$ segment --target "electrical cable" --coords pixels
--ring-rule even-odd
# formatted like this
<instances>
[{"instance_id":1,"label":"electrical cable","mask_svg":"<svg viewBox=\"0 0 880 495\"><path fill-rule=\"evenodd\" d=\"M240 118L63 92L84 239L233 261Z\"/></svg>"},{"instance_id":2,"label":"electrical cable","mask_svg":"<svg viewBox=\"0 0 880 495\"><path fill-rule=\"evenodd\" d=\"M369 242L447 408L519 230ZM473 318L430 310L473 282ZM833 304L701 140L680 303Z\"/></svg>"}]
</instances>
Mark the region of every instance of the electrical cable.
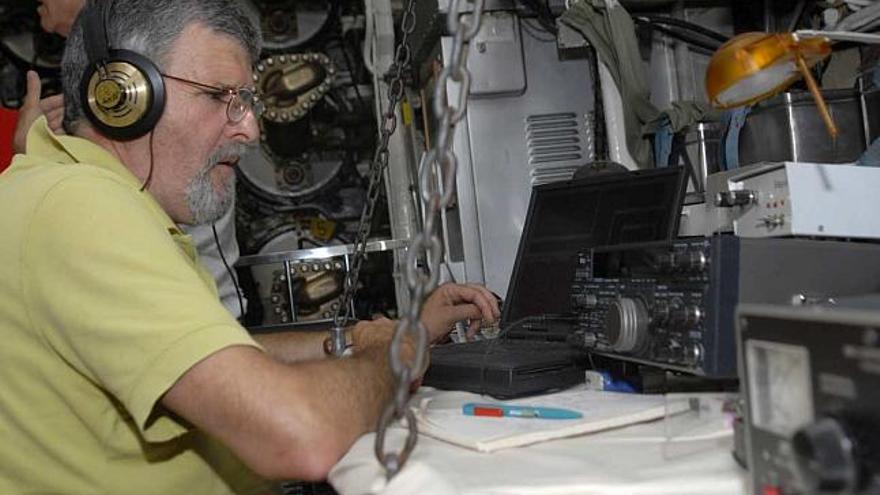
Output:
<instances>
[{"instance_id":1,"label":"electrical cable","mask_svg":"<svg viewBox=\"0 0 880 495\"><path fill-rule=\"evenodd\" d=\"M701 39L693 35L682 31L656 24L647 20L639 18L632 18L636 23L642 25L646 25L655 30L678 40L689 44L695 47L701 48L710 52L716 51L722 44L714 40Z\"/></svg>"},{"instance_id":2,"label":"electrical cable","mask_svg":"<svg viewBox=\"0 0 880 495\"><path fill-rule=\"evenodd\" d=\"M521 25L523 32L524 32L537 41L546 42L554 42L557 40L556 36L541 25L535 26L530 24L529 18L521 18ZM540 36L540 32L549 33L552 36Z\"/></svg>"},{"instance_id":3,"label":"electrical cable","mask_svg":"<svg viewBox=\"0 0 880 495\"><path fill-rule=\"evenodd\" d=\"M799 1L795 8L792 19L789 24L787 31L792 32L796 29L805 11L806 4L806 0L799 0Z\"/></svg>"},{"instance_id":4,"label":"electrical cable","mask_svg":"<svg viewBox=\"0 0 880 495\"><path fill-rule=\"evenodd\" d=\"M660 24L669 25L682 28L693 32L722 43L729 41L730 37L719 32L689 21L672 17L649 14L641 14L633 17L646 20L653 24Z\"/></svg>"},{"instance_id":5,"label":"electrical cable","mask_svg":"<svg viewBox=\"0 0 880 495\"><path fill-rule=\"evenodd\" d=\"M364 41L362 45L362 51L364 66L372 75L375 71L374 67L373 52L375 21L374 15L375 17L372 0L364 0L365 24L365 32Z\"/></svg>"},{"instance_id":6,"label":"electrical cable","mask_svg":"<svg viewBox=\"0 0 880 495\"><path fill-rule=\"evenodd\" d=\"M240 287L236 278L231 268L226 259L221 246L215 223L211 224L212 231L216 246L222 262L227 272L232 280L238 301L240 310L240 318L245 318L245 310Z\"/></svg>"},{"instance_id":7,"label":"electrical cable","mask_svg":"<svg viewBox=\"0 0 880 495\"><path fill-rule=\"evenodd\" d=\"M356 78L356 73L346 48L346 43L344 37L340 36L338 39L340 50L347 70L348 70L351 83L362 111L368 110L367 104L360 91Z\"/></svg>"},{"instance_id":8,"label":"electrical cable","mask_svg":"<svg viewBox=\"0 0 880 495\"><path fill-rule=\"evenodd\" d=\"M555 17L546 3L541 3L540 0L519 0L520 3L537 16L538 21L545 30L555 35L558 31L555 22L556 22Z\"/></svg>"}]
</instances>

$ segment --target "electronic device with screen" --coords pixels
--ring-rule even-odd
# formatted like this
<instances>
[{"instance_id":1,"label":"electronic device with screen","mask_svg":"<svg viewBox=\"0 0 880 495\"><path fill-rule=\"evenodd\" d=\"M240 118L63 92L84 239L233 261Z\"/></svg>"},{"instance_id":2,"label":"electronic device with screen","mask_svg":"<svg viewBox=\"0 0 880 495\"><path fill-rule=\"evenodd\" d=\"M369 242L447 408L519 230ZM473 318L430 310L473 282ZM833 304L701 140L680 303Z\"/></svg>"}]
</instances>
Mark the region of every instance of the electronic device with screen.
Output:
<instances>
[{"instance_id":1,"label":"electronic device with screen","mask_svg":"<svg viewBox=\"0 0 880 495\"><path fill-rule=\"evenodd\" d=\"M504 397L521 396L572 385L584 379L583 371L573 360L578 354L566 343L573 330L569 292L577 252L585 247L614 243L671 239L677 229L686 176L683 169L675 168L604 174L563 182L540 185L533 189L528 212L502 312L500 340L474 342L434 347L424 384L440 388L464 390Z\"/></svg>"},{"instance_id":2,"label":"electronic device with screen","mask_svg":"<svg viewBox=\"0 0 880 495\"><path fill-rule=\"evenodd\" d=\"M765 305L743 305L738 312L738 335L740 370L746 404L746 446L752 493L869 495L880 493L880 343L880 312L840 307L789 307Z\"/></svg>"}]
</instances>

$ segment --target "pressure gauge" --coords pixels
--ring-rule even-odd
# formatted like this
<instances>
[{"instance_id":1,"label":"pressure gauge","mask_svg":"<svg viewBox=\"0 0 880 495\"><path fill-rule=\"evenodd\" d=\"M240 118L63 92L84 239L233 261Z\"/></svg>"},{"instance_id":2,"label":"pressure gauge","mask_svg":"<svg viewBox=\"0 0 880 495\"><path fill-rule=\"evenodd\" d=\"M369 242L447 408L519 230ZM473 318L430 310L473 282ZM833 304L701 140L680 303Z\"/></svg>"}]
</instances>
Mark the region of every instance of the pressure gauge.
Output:
<instances>
[{"instance_id":1,"label":"pressure gauge","mask_svg":"<svg viewBox=\"0 0 880 495\"><path fill-rule=\"evenodd\" d=\"M757 427L788 438L798 429L813 420L814 414L809 354L808 350L801 346L757 340L748 340L746 344L746 355L750 395L754 398L751 402L752 423Z\"/></svg>"}]
</instances>

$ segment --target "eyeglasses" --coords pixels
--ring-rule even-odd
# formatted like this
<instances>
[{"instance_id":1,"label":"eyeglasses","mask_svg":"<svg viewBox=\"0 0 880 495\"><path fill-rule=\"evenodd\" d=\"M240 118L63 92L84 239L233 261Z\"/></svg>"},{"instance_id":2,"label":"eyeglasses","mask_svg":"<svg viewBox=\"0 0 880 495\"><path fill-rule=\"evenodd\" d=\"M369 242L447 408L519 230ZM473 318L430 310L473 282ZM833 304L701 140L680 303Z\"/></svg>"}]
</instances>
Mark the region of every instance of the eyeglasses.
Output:
<instances>
[{"instance_id":1,"label":"eyeglasses","mask_svg":"<svg viewBox=\"0 0 880 495\"><path fill-rule=\"evenodd\" d=\"M244 87L235 89L229 88L223 88L161 73L163 77L191 85L204 90L216 98L221 99L228 96L229 98L226 109L227 118L232 123L238 123L242 121L249 109L258 120L265 109L265 105L256 94L254 89Z\"/></svg>"}]
</instances>

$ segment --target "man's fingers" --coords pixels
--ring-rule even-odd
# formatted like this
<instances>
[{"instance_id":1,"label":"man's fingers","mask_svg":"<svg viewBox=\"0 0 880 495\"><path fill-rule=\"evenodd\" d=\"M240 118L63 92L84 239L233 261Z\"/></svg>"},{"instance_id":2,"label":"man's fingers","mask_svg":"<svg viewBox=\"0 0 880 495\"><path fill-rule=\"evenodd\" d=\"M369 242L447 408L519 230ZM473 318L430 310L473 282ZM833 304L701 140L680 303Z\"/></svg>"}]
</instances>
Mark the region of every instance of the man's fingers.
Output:
<instances>
[{"instance_id":1,"label":"man's fingers","mask_svg":"<svg viewBox=\"0 0 880 495\"><path fill-rule=\"evenodd\" d=\"M455 286L456 294L460 301L467 302L477 305L480 309L484 318L490 320L497 319L500 315L500 311L496 300L493 294L483 286L475 284L467 284Z\"/></svg>"},{"instance_id":2,"label":"man's fingers","mask_svg":"<svg viewBox=\"0 0 880 495\"><path fill-rule=\"evenodd\" d=\"M29 70L26 76L26 93L24 103L27 107L39 105L41 93L41 82L39 76L35 71Z\"/></svg>"},{"instance_id":3,"label":"man's fingers","mask_svg":"<svg viewBox=\"0 0 880 495\"><path fill-rule=\"evenodd\" d=\"M500 318L501 314L499 303L499 299L496 295L483 285L473 284L468 284L468 286L474 288L480 292L485 298L488 302L492 310L492 314L497 318Z\"/></svg>"},{"instance_id":4,"label":"man's fingers","mask_svg":"<svg viewBox=\"0 0 880 495\"><path fill-rule=\"evenodd\" d=\"M473 304L457 304L459 305L452 306L448 308L449 320L453 321L470 320L476 321L478 325L482 318L482 313L480 308Z\"/></svg>"},{"instance_id":5,"label":"man's fingers","mask_svg":"<svg viewBox=\"0 0 880 495\"><path fill-rule=\"evenodd\" d=\"M63 123L63 117L64 113L63 108L49 111L46 115L47 122L49 127L53 133L58 134L64 134Z\"/></svg>"},{"instance_id":6,"label":"man's fingers","mask_svg":"<svg viewBox=\"0 0 880 495\"><path fill-rule=\"evenodd\" d=\"M27 76L27 92L24 99L23 104L19 111L18 121L13 136L13 150L17 153L25 153L27 133L34 121L40 116L41 112L39 102L41 86L40 79L36 72L32 71L28 71Z\"/></svg>"},{"instance_id":7,"label":"man's fingers","mask_svg":"<svg viewBox=\"0 0 880 495\"><path fill-rule=\"evenodd\" d=\"M40 105L44 113L55 111L59 109L63 111L64 105L64 98L62 94L56 94L58 95L53 95L40 100Z\"/></svg>"},{"instance_id":8,"label":"man's fingers","mask_svg":"<svg viewBox=\"0 0 880 495\"><path fill-rule=\"evenodd\" d=\"M477 319L470 319L469 327L467 332L467 336L469 340L473 338L480 329L481 325L481 320Z\"/></svg>"}]
</instances>

